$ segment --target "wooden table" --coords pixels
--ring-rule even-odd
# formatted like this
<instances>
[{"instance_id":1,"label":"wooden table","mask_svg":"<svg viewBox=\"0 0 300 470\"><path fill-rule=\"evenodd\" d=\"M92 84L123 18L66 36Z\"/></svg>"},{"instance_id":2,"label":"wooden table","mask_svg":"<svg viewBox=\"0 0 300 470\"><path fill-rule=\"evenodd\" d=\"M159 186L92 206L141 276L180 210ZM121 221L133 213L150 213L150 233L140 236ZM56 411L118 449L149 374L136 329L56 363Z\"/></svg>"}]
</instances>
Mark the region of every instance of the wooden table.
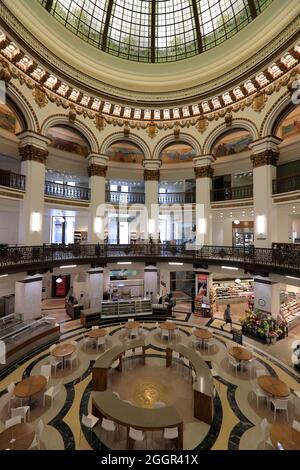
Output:
<instances>
[{"instance_id":1,"label":"wooden table","mask_svg":"<svg viewBox=\"0 0 300 470\"><path fill-rule=\"evenodd\" d=\"M17 384L14 391L14 395L18 398L23 399L29 398L30 399L31 397L40 393L45 389L47 382L47 381L46 377L39 375L35 376L31 376L23 380Z\"/></svg>"},{"instance_id":2,"label":"wooden table","mask_svg":"<svg viewBox=\"0 0 300 470\"><path fill-rule=\"evenodd\" d=\"M162 329L166 329L164 330L172 331L176 329L176 324L172 322L164 322L159 325L159 327Z\"/></svg>"},{"instance_id":3,"label":"wooden table","mask_svg":"<svg viewBox=\"0 0 300 470\"><path fill-rule=\"evenodd\" d=\"M264 375L257 378L258 386L259 384L260 388L271 396L278 398L285 398L289 396L290 394L290 390L288 386L282 381L276 377L271 376L267 375Z\"/></svg>"},{"instance_id":4,"label":"wooden table","mask_svg":"<svg viewBox=\"0 0 300 470\"><path fill-rule=\"evenodd\" d=\"M238 346L234 346L229 349L229 354L233 357L239 361L248 361L252 359L253 358L253 354L248 350L245 348Z\"/></svg>"},{"instance_id":5,"label":"wooden table","mask_svg":"<svg viewBox=\"0 0 300 470\"><path fill-rule=\"evenodd\" d=\"M10 427L2 432L0 435L0 450L4 450L8 449L13 450L27 450L31 445L34 439L35 433L34 427L29 423L21 423Z\"/></svg>"},{"instance_id":6,"label":"wooden table","mask_svg":"<svg viewBox=\"0 0 300 470\"><path fill-rule=\"evenodd\" d=\"M271 441L274 447L278 450L278 443L280 443L284 450L300 450L300 432L297 431L290 426L286 424L275 423L271 425L270 431L270 435Z\"/></svg>"},{"instance_id":7,"label":"wooden table","mask_svg":"<svg viewBox=\"0 0 300 470\"><path fill-rule=\"evenodd\" d=\"M87 334L88 337L95 340L101 337L102 337L106 336L107 332L108 331L104 328L97 328L99 329L90 330Z\"/></svg>"},{"instance_id":8,"label":"wooden table","mask_svg":"<svg viewBox=\"0 0 300 470\"><path fill-rule=\"evenodd\" d=\"M213 334L208 330L202 328L198 328L194 331L193 335L198 338L203 340L207 340L213 338Z\"/></svg>"},{"instance_id":9,"label":"wooden table","mask_svg":"<svg viewBox=\"0 0 300 470\"><path fill-rule=\"evenodd\" d=\"M65 343L57 346L53 349L52 353L51 353L54 357L59 358L63 360L63 368L65 365L65 358L71 355L75 352L75 347L73 344L69 343Z\"/></svg>"},{"instance_id":10,"label":"wooden table","mask_svg":"<svg viewBox=\"0 0 300 470\"><path fill-rule=\"evenodd\" d=\"M138 329L140 327L140 323L137 321L130 321L132 322L128 322L123 326L127 329L130 330L134 329Z\"/></svg>"}]
</instances>

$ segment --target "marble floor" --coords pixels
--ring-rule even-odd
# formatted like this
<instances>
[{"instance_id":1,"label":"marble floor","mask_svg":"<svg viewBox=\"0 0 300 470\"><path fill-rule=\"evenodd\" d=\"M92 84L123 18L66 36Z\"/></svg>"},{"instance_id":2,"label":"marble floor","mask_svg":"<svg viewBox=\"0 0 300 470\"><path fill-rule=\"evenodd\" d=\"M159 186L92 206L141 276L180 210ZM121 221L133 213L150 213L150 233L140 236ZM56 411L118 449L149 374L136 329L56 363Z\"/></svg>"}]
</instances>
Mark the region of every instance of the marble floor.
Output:
<instances>
[{"instance_id":1,"label":"marble floor","mask_svg":"<svg viewBox=\"0 0 300 470\"><path fill-rule=\"evenodd\" d=\"M251 378L255 378L255 368L263 368L266 374L277 376L285 382L291 389L288 408L289 413L288 420L284 413L277 413L276 421L291 423L294 418L300 421L300 401L292 391L300 389L300 378L298 373L266 349L245 339L245 345L254 347L255 365L250 369L239 372L237 377L234 370L229 366L226 345L233 345L230 335L215 328L208 328L214 333L215 347L210 352L201 349L198 353L207 364L219 373L214 379L215 390L214 397L214 418L210 426L200 422L193 417L192 384L190 377L182 368L173 367L166 373L165 362L165 350L168 342L162 338L154 323L147 322L142 333L146 346L146 366L142 366L137 359L128 360L128 366L121 375L116 370L112 375L109 387L119 393L122 399L128 399L138 406L150 406L155 398L175 405L184 422L184 449L207 450L245 449L250 450L261 449L264 445L260 423L265 417L269 423L274 422L273 412L262 402L258 409L251 392ZM78 360L72 370L68 367L62 370L58 368L56 377L53 370L48 387L60 384L60 391L52 406L48 401L43 408L42 394L38 397L30 416L30 421L35 427L41 418L45 427L43 432L41 449L101 449L110 448L123 449L125 444L125 434L124 430L112 439L105 435L98 425L92 433L81 427L80 420L82 414L91 411L90 395L91 391L91 374L94 361L103 353L91 346L86 351L83 347L83 335L87 331L75 322L61 334L61 343L76 340L78 347ZM17 382L30 375L38 375L43 364L49 363L49 349L44 349L1 377L0 388L0 433L4 428L5 420L10 417L8 406L7 387L11 382ZM191 334L194 323L190 318L188 322L177 320L180 332L178 342L193 348ZM119 326L110 325L108 329L107 348L124 341L124 337ZM168 444L163 441L159 433L147 436L147 449L168 449ZM207 319L201 319L201 325L207 324Z\"/></svg>"}]
</instances>

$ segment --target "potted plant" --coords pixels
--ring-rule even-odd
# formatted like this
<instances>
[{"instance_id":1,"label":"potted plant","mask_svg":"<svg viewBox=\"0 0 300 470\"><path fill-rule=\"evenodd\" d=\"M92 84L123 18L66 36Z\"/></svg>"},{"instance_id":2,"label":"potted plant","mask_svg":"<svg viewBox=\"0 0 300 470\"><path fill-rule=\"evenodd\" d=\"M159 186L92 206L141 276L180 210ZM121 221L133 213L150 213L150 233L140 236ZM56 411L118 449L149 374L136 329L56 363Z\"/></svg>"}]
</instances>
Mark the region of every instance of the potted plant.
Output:
<instances>
[{"instance_id":1,"label":"potted plant","mask_svg":"<svg viewBox=\"0 0 300 470\"><path fill-rule=\"evenodd\" d=\"M277 340L278 336L278 335L275 331L271 331L270 333L269 331L269 335L271 343L271 344L275 344Z\"/></svg>"}]
</instances>

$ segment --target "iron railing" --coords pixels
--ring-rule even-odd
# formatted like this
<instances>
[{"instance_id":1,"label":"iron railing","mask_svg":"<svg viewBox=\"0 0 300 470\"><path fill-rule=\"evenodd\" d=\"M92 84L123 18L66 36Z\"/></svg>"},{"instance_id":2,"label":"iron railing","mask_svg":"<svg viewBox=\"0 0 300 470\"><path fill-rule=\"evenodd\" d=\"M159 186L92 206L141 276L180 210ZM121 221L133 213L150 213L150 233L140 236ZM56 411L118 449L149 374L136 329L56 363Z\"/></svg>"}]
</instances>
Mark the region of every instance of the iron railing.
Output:
<instances>
[{"instance_id":1,"label":"iron railing","mask_svg":"<svg viewBox=\"0 0 300 470\"><path fill-rule=\"evenodd\" d=\"M23 175L4 170L0 169L0 186L3 186L11 188L20 190L25 191L25 176Z\"/></svg>"},{"instance_id":2,"label":"iron railing","mask_svg":"<svg viewBox=\"0 0 300 470\"><path fill-rule=\"evenodd\" d=\"M0 245L0 272L6 272L10 270L17 271L21 269L40 269L59 265L62 261L66 264L104 263L117 261L121 259L128 260L143 261L176 260L189 263L205 265L212 264L237 267L258 272L276 272L286 274L290 272L300 274L300 247L296 245L269 249L249 247L202 246L201 248L193 247L195 249L187 249L186 245L156 244L110 245L105 244L69 245L57 245L53 244L38 246L16 246Z\"/></svg>"},{"instance_id":3,"label":"iron railing","mask_svg":"<svg viewBox=\"0 0 300 470\"><path fill-rule=\"evenodd\" d=\"M122 203L139 204L144 204L145 202L145 194L142 192L128 192L110 191L106 191L106 201L107 203L118 204Z\"/></svg>"},{"instance_id":4,"label":"iron railing","mask_svg":"<svg viewBox=\"0 0 300 470\"><path fill-rule=\"evenodd\" d=\"M300 190L300 174L286 177L279 178L275 180L274 179L272 183L273 187L273 194L277 194L294 191L296 190Z\"/></svg>"},{"instance_id":5,"label":"iron railing","mask_svg":"<svg viewBox=\"0 0 300 470\"><path fill-rule=\"evenodd\" d=\"M166 193L159 193L158 197L159 203L160 204L182 204L195 203L195 193L193 190L192 192Z\"/></svg>"},{"instance_id":6,"label":"iron railing","mask_svg":"<svg viewBox=\"0 0 300 470\"><path fill-rule=\"evenodd\" d=\"M65 184L56 183L51 181L45 181L45 195L62 198L81 200L90 200L90 189L88 188L80 187L76 186L72 186Z\"/></svg>"},{"instance_id":7,"label":"iron railing","mask_svg":"<svg viewBox=\"0 0 300 470\"><path fill-rule=\"evenodd\" d=\"M212 202L229 200L233 200L251 198L253 197L253 185L246 185L244 186L227 188L217 189L211 191L211 200Z\"/></svg>"}]
</instances>

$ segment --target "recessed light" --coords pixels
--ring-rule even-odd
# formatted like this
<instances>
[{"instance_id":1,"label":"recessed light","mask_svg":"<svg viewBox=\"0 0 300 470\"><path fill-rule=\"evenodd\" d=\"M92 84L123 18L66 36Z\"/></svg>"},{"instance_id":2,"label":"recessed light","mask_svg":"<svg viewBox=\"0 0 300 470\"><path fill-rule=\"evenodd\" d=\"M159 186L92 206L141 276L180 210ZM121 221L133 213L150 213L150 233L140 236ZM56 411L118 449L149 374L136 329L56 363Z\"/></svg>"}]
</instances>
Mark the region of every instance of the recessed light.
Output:
<instances>
[{"instance_id":1,"label":"recessed light","mask_svg":"<svg viewBox=\"0 0 300 470\"><path fill-rule=\"evenodd\" d=\"M236 219L235 221L234 219L234 224L236 225L240 224L240 220Z\"/></svg>"},{"instance_id":2,"label":"recessed light","mask_svg":"<svg viewBox=\"0 0 300 470\"><path fill-rule=\"evenodd\" d=\"M180 262L170 262L167 264L172 265L181 266L184 264Z\"/></svg>"},{"instance_id":3,"label":"recessed light","mask_svg":"<svg viewBox=\"0 0 300 470\"><path fill-rule=\"evenodd\" d=\"M117 262L118 265L130 265L133 263L131 262Z\"/></svg>"},{"instance_id":4,"label":"recessed light","mask_svg":"<svg viewBox=\"0 0 300 470\"><path fill-rule=\"evenodd\" d=\"M220 268L225 269L232 270L236 270L236 271L240 268L227 266L223 266Z\"/></svg>"},{"instance_id":5,"label":"recessed light","mask_svg":"<svg viewBox=\"0 0 300 470\"><path fill-rule=\"evenodd\" d=\"M64 265L66 266L62 266L58 267L61 269L74 268L78 266L76 265Z\"/></svg>"}]
</instances>

